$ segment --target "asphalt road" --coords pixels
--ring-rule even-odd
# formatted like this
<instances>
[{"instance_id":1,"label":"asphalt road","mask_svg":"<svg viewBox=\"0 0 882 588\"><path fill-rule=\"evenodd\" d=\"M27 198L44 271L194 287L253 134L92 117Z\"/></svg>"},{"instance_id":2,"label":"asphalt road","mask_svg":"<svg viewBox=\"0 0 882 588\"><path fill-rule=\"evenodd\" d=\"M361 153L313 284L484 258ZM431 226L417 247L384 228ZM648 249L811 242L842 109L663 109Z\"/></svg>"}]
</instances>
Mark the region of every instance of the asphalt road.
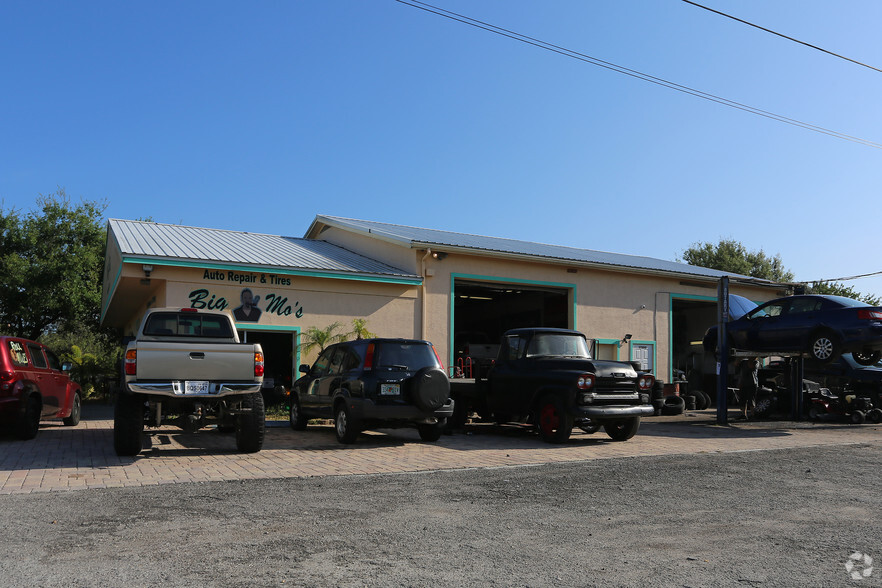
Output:
<instances>
[{"instance_id":1,"label":"asphalt road","mask_svg":"<svg viewBox=\"0 0 882 588\"><path fill-rule=\"evenodd\" d=\"M0 496L0 583L4 586L533 586L882 586L882 479L877 444L805 449L600 460L551 465L406 474L199 483ZM880 568L872 570L864 554L878 561Z\"/></svg>"}]
</instances>

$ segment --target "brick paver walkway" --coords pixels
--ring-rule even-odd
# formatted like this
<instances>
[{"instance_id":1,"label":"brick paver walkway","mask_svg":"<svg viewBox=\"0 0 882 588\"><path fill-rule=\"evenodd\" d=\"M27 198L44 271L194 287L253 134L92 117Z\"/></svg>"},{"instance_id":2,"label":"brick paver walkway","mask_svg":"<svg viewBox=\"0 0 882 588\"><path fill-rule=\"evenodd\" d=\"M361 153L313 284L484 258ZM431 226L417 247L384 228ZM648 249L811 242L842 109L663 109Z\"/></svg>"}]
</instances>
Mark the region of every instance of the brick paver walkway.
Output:
<instances>
[{"instance_id":1,"label":"brick paver walkway","mask_svg":"<svg viewBox=\"0 0 882 588\"><path fill-rule=\"evenodd\" d=\"M353 446L339 445L330 426L316 426L302 432L292 431L285 422L269 423L263 451L253 454L237 454L234 436L206 429L190 435L175 428L148 429L149 447L136 457L117 457L112 448L112 413L107 406L85 406L83 419L77 427L65 427L59 422L44 422L36 439L22 442L7 434L0 435L0 494L249 479L428 471L448 469L500 467L624 457L763 450L815 446L866 443L882 447L882 425L832 423L732 421L729 426L716 426L714 410L692 412L676 417L658 417L645 419L637 436L626 442L613 442L601 431L589 436L577 430L566 445L546 445L526 428L514 426L471 425L466 432L443 436L438 443L421 443L415 430L403 429L364 433Z\"/></svg>"}]
</instances>

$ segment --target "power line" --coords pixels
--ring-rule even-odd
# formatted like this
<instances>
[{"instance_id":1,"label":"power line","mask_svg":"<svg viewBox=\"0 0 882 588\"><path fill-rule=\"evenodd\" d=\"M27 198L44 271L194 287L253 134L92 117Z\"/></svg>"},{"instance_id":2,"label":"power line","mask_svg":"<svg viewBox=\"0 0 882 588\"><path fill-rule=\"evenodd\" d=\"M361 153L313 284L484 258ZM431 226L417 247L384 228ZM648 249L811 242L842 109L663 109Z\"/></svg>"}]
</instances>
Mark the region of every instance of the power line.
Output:
<instances>
[{"instance_id":1,"label":"power line","mask_svg":"<svg viewBox=\"0 0 882 588\"><path fill-rule=\"evenodd\" d=\"M830 279L814 280L797 282L795 283L802 284L825 283L830 282L842 282L854 280L873 276L882 275L882 271L876 271L876 272L846 277Z\"/></svg>"},{"instance_id":2,"label":"power line","mask_svg":"<svg viewBox=\"0 0 882 588\"><path fill-rule=\"evenodd\" d=\"M799 40L744 20L697 3L690 0L681 0L692 5L717 14L758 29L808 47L856 64L876 71L882 73L882 69L878 68L835 53L814 45Z\"/></svg>"},{"instance_id":3,"label":"power line","mask_svg":"<svg viewBox=\"0 0 882 588\"><path fill-rule=\"evenodd\" d=\"M881 144L795 119L790 118L734 101L631 69L559 46L472 18L415 0L395 0L396 2L505 37L552 52L667 88L773 120L812 131L877 149L882 149Z\"/></svg>"}]
</instances>

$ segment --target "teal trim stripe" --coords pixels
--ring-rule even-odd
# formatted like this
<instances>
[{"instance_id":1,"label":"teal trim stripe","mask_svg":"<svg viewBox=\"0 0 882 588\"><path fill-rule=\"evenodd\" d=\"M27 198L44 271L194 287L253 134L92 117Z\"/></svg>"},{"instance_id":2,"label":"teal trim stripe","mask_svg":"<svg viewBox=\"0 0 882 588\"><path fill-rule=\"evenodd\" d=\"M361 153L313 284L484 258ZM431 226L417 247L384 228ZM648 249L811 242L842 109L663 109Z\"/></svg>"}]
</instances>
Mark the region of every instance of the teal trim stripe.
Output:
<instances>
[{"instance_id":1,"label":"teal trim stripe","mask_svg":"<svg viewBox=\"0 0 882 588\"><path fill-rule=\"evenodd\" d=\"M620 341L619 339L595 339L596 344L611 345L616 345L616 355L615 359L618 361L620 358L620 350L621 346L619 345Z\"/></svg>"},{"instance_id":2,"label":"teal trim stripe","mask_svg":"<svg viewBox=\"0 0 882 588\"><path fill-rule=\"evenodd\" d=\"M456 279L464 280L510 284L520 284L553 287L572 291L572 323L568 328L577 329L577 285L573 283L567 283L540 281L497 276L492 276L469 274L451 273L450 278L449 315L450 319L449 330L448 365L452 367L454 350L455 298L455 283Z\"/></svg>"},{"instance_id":3,"label":"teal trim stripe","mask_svg":"<svg viewBox=\"0 0 882 588\"><path fill-rule=\"evenodd\" d=\"M297 276L383 283L388 283L410 285L422 285L422 278L401 278L377 276L365 276L334 272L322 272L274 268L270 269L260 269L261 266L227 264L213 263L199 263L187 261L177 261L161 258L139 257L123 257L122 263L147 263L155 265L196 269L214 269L250 272L258 272Z\"/></svg>"}]
</instances>

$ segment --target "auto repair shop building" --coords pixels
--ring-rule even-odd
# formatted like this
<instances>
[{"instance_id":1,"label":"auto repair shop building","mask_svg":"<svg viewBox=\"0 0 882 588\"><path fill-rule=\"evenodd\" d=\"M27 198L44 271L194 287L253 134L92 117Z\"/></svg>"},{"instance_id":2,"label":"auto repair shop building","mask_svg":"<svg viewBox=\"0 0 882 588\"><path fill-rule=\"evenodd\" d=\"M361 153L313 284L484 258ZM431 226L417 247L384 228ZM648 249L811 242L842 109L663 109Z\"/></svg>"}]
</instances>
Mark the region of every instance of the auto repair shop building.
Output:
<instances>
[{"instance_id":1,"label":"auto repair shop building","mask_svg":"<svg viewBox=\"0 0 882 588\"><path fill-rule=\"evenodd\" d=\"M639 361L658 378L669 382L675 368L688 372L697 359L704 330L716 321L716 287L724 272L658 259L320 215L301 238L296 238L117 219L108 221L101 319L103 325L120 328L125 336L134 334L146 309L153 307L192 307L233 311L241 339L263 344L269 375L289 383L297 374L297 365L310 362L316 353L301 357L298 336L309 327L324 328L337 321L343 333L351 329L353 318L366 319L368 329L379 336L428 339L433 342L447 367L468 366L468 357L490 351L505 330L516 327L545 326L578 329L592 339L597 358ZM759 302L785 294L783 285L730 274L730 291Z\"/></svg>"}]
</instances>

